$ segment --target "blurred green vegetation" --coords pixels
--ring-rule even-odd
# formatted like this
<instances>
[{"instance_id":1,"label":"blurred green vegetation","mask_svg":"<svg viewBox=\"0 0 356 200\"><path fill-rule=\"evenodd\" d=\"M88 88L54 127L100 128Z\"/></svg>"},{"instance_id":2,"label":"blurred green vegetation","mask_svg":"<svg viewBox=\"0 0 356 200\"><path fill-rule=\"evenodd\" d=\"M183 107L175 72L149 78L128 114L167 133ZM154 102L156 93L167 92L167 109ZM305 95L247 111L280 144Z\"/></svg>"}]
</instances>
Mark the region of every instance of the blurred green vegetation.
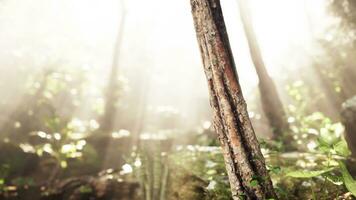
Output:
<instances>
[{"instance_id":1,"label":"blurred green vegetation","mask_svg":"<svg viewBox=\"0 0 356 200\"><path fill-rule=\"evenodd\" d=\"M72 68L60 63L37 72L21 71L18 76L22 81L13 88L21 95L11 98L0 99L0 112L4 113L0 120L0 199L40 199L49 197L62 189L63 181L77 190L62 190L69 193L82 194L89 198L100 188L107 192L113 192L105 187L113 182L123 184L135 182L140 185L138 196L146 200L187 200L200 199L227 200L231 199L228 179L221 150L210 121L202 119L192 127L183 129L179 124L187 124L190 118L181 115L177 109L165 106L140 110L141 105L136 105L141 94L134 94L134 104L122 102L129 86L124 77L117 77L118 88L115 92L118 102L113 102L118 115L117 123L112 131L102 130L99 122L105 111L107 82L85 67ZM341 103L355 94L355 68L354 64L355 46L355 18L356 4L351 0L340 1L332 0L329 9L341 22L335 26L343 32L328 32L335 39L315 38L315 42L323 47L323 58L316 57L315 62L303 68L315 67L319 74L319 80L324 89L317 87L314 78L305 73L298 76L288 73L285 87L281 89L285 99L285 105L292 136L291 144L297 151L288 152L282 141L271 141L266 137L269 128L261 128L264 123L257 103L252 106L251 118L264 138L260 140L261 148L267 162L267 166L280 199L297 200L310 200L353 199L356 195L355 162L344 138L344 126L341 122L339 114ZM146 127L136 122L143 117L139 113L146 116ZM4 82L1 89L7 87Z\"/></svg>"}]
</instances>

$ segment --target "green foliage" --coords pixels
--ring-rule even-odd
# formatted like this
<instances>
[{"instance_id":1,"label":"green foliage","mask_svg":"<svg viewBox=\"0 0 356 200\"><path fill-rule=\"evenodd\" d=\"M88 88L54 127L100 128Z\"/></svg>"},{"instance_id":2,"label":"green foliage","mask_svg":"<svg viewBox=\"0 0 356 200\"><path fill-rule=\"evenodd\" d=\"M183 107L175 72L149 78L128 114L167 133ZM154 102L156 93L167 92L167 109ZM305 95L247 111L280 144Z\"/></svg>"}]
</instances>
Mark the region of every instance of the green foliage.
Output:
<instances>
[{"instance_id":1,"label":"green foliage","mask_svg":"<svg viewBox=\"0 0 356 200\"><path fill-rule=\"evenodd\" d=\"M252 180L250 183L251 188L252 187L254 187L258 186L259 183L258 180Z\"/></svg>"},{"instance_id":2,"label":"green foliage","mask_svg":"<svg viewBox=\"0 0 356 200\"><path fill-rule=\"evenodd\" d=\"M67 168L67 159L78 158L82 158L84 153L85 154L91 155L86 157L87 160L95 160L96 158L95 150L87 144L85 139L89 134L91 130L90 122L86 122L75 118L70 121L66 123L61 122L61 120L57 117L47 119L46 124L51 133L39 132L35 132L34 134L42 139L42 142L38 144L34 147L38 155L42 155L45 153L52 155L55 158L62 168Z\"/></svg>"},{"instance_id":3,"label":"green foliage","mask_svg":"<svg viewBox=\"0 0 356 200\"><path fill-rule=\"evenodd\" d=\"M288 107L288 118L298 151L294 154L287 154L283 152L284 148L281 141L261 141L262 150L267 160L268 170L274 181L276 190L280 199L326 199L335 198L348 190L355 194L355 182L342 162L351 154L346 143L342 138L343 128L342 124L334 121L321 112L311 109L320 98L319 96L311 99L305 99L306 93L311 93L309 88L301 80L286 86L292 102ZM155 120L161 122L165 129L160 131L157 127L149 127L155 136L159 136L157 141L148 140L142 141L140 151L134 152L132 156L118 173L122 179L139 181L146 199L164 200L177 194L182 199L197 199L228 200L232 199L223 158L218 142L209 122L205 122L195 133L187 132L182 136L181 131L174 129L175 122L180 120L177 112L166 109ZM26 119L17 120L23 129L16 131L26 133L29 137L18 143L23 151L35 152L43 159L53 160L59 166L63 177L70 176L74 170L85 171L86 166L97 169L101 167L99 162L100 158L96 150L87 139L98 129L99 125L95 120L78 118L73 115L73 110L80 105L83 100L88 101L94 114L100 114L104 111L103 107L102 94L96 85L94 91L96 100L87 100L89 89L92 93L94 87L88 83L86 75L81 76L77 73L62 71L47 73L43 79L39 80L35 78L29 81L28 88L29 95L35 97L35 103L30 107L26 107L25 112L30 111L31 127L25 125ZM34 184L33 179L25 177L18 177L8 180L9 171L15 168L14 164L22 164L24 159L11 158L14 162L0 167L0 189L3 190L8 183L18 186L26 186ZM187 144L193 142L203 146L175 146L175 150L163 149L161 138L175 138L175 143ZM92 193L94 188L84 185L79 188L80 193ZM255 177L249 183L253 188L263 181L261 177ZM56 109L64 99L68 103L62 113ZM72 80L73 73L81 80ZM40 110L34 114L33 110Z\"/></svg>"},{"instance_id":4,"label":"green foliage","mask_svg":"<svg viewBox=\"0 0 356 200\"><path fill-rule=\"evenodd\" d=\"M355 182L349 173L342 160L346 160L350 154L347 144L340 134L336 134L338 129L341 133L342 127L337 123L326 123L321 129L319 137L317 139L317 145L315 149L309 149L308 152L313 157L311 163L317 163L318 169L299 169L291 170L285 169L285 177L299 178L306 179L313 179L317 180L320 178L324 179L324 185L328 182L336 186L345 185L348 190L353 193L356 185ZM315 193L312 194L316 195Z\"/></svg>"},{"instance_id":5,"label":"green foliage","mask_svg":"<svg viewBox=\"0 0 356 200\"><path fill-rule=\"evenodd\" d=\"M226 173L224 161L221 152L220 148L215 147L201 146L189 146L181 149L172 155L171 159L175 166L182 168L209 183L206 188L211 199L218 200L227 200L231 199L231 195L228 178ZM258 185L258 180L254 180L250 184L255 184L256 181Z\"/></svg>"},{"instance_id":6,"label":"green foliage","mask_svg":"<svg viewBox=\"0 0 356 200\"><path fill-rule=\"evenodd\" d=\"M10 170L10 166L7 164L4 164L0 165L0 192L4 190L6 185L6 178L8 177Z\"/></svg>"},{"instance_id":7,"label":"green foliage","mask_svg":"<svg viewBox=\"0 0 356 200\"><path fill-rule=\"evenodd\" d=\"M307 98L313 93L312 88L308 88L301 80L287 86L287 90L292 100L292 104L288 105L288 118L298 152L286 154L280 151L284 148L275 148L267 142L267 146L262 144L263 150L268 158L269 168L270 173L276 186L276 190L281 199L326 199L339 198L337 196L347 192L343 186L347 184L342 175L342 169L338 162L343 162L350 154L347 144L343 138L344 127L341 123L335 122L321 112L316 111L313 103L318 103L324 97L314 94L312 99ZM282 168L280 171L273 170L273 166Z\"/></svg>"},{"instance_id":8,"label":"green foliage","mask_svg":"<svg viewBox=\"0 0 356 200\"><path fill-rule=\"evenodd\" d=\"M79 187L80 194L81 193L86 194L94 192L93 191L93 190L91 186L87 185L83 185Z\"/></svg>"},{"instance_id":9,"label":"green foliage","mask_svg":"<svg viewBox=\"0 0 356 200\"><path fill-rule=\"evenodd\" d=\"M339 162L340 168L342 175L344 183L347 189L356 197L356 182L350 174L347 169L344 163L340 162L340 164Z\"/></svg>"},{"instance_id":10,"label":"green foliage","mask_svg":"<svg viewBox=\"0 0 356 200\"><path fill-rule=\"evenodd\" d=\"M335 122L330 118L321 112L315 110L312 106L314 101L318 102L319 97L316 95L311 95L311 88L308 88L302 81L298 81L287 86L287 90L292 100L293 104L288 105L288 121L290 124L294 139L299 151L309 151L313 152L318 151L325 154L338 154L345 157L349 154L346 144L342 138L344 127L340 122ZM313 96L313 99L308 100L308 96Z\"/></svg>"},{"instance_id":11,"label":"green foliage","mask_svg":"<svg viewBox=\"0 0 356 200\"><path fill-rule=\"evenodd\" d=\"M18 186L16 187L32 186L36 183L34 182L33 178L29 177L19 177L11 181L12 184Z\"/></svg>"},{"instance_id":12,"label":"green foliage","mask_svg":"<svg viewBox=\"0 0 356 200\"><path fill-rule=\"evenodd\" d=\"M341 156L346 157L346 158L351 155L351 153L345 140L340 140L340 141L333 145L333 149L335 150L336 154L340 155Z\"/></svg>"},{"instance_id":13,"label":"green foliage","mask_svg":"<svg viewBox=\"0 0 356 200\"><path fill-rule=\"evenodd\" d=\"M1 165L0 166L0 179L4 180L9 175L10 167L8 164L3 164Z\"/></svg>"},{"instance_id":14,"label":"green foliage","mask_svg":"<svg viewBox=\"0 0 356 200\"><path fill-rule=\"evenodd\" d=\"M286 174L286 176L288 176L296 178L310 178L314 177L319 176L328 172L332 171L335 168L330 168L328 169L321 170L317 170L311 171L313 170L301 170L291 171Z\"/></svg>"},{"instance_id":15,"label":"green foliage","mask_svg":"<svg viewBox=\"0 0 356 200\"><path fill-rule=\"evenodd\" d=\"M148 141L142 141L140 148L137 152L133 153L132 157L127 160L127 164L124 165L122 173L129 175L132 173L139 182L142 188L144 199L148 200L151 199L163 200L167 198L168 182L170 169L168 163L168 157L163 149L163 144L165 140L150 140ZM130 170L125 171L124 166L127 166Z\"/></svg>"}]
</instances>

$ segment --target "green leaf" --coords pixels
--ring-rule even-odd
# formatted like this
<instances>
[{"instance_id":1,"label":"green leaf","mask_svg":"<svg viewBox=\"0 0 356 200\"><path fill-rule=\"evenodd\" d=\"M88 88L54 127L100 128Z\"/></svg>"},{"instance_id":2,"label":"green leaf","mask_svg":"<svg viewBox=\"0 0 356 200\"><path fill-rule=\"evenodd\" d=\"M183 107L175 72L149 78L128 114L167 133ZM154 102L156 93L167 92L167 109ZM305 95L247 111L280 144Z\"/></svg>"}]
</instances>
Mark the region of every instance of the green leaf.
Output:
<instances>
[{"instance_id":1,"label":"green leaf","mask_svg":"<svg viewBox=\"0 0 356 200\"><path fill-rule=\"evenodd\" d=\"M251 188L252 187L254 187L258 186L258 181L256 180L252 180L250 183Z\"/></svg>"},{"instance_id":2,"label":"green leaf","mask_svg":"<svg viewBox=\"0 0 356 200\"><path fill-rule=\"evenodd\" d=\"M82 185L79 189L80 193L85 194L87 194L93 192L93 190L90 186L86 185Z\"/></svg>"},{"instance_id":3,"label":"green leaf","mask_svg":"<svg viewBox=\"0 0 356 200\"><path fill-rule=\"evenodd\" d=\"M335 138L334 134L329 131L329 129L325 128L321 128L320 130L320 134L318 139L323 143L329 145L331 145L335 143Z\"/></svg>"},{"instance_id":4,"label":"green leaf","mask_svg":"<svg viewBox=\"0 0 356 200\"><path fill-rule=\"evenodd\" d=\"M345 140L342 140L340 141L333 146L334 149L338 155L345 157L347 157L351 155L351 153Z\"/></svg>"},{"instance_id":5,"label":"green leaf","mask_svg":"<svg viewBox=\"0 0 356 200\"><path fill-rule=\"evenodd\" d=\"M331 171L335 168L326 168L328 169L320 170L316 170L312 171L302 170L291 171L286 174L286 176L297 178L310 178L322 175L323 174Z\"/></svg>"},{"instance_id":6,"label":"green leaf","mask_svg":"<svg viewBox=\"0 0 356 200\"><path fill-rule=\"evenodd\" d=\"M335 175L330 173L324 175L327 180L336 185L342 185L343 183L343 178L340 176Z\"/></svg>"},{"instance_id":7,"label":"green leaf","mask_svg":"<svg viewBox=\"0 0 356 200\"><path fill-rule=\"evenodd\" d=\"M275 174L279 174L281 171L281 167L277 166L270 166L272 165L268 166L268 169L271 173Z\"/></svg>"},{"instance_id":8,"label":"green leaf","mask_svg":"<svg viewBox=\"0 0 356 200\"><path fill-rule=\"evenodd\" d=\"M317 139L318 147L319 151L324 152L322 153L327 153L331 151L332 149L332 147L326 142L320 138Z\"/></svg>"},{"instance_id":9,"label":"green leaf","mask_svg":"<svg viewBox=\"0 0 356 200\"><path fill-rule=\"evenodd\" d=\"M356 196L356 182L350 174L344 163L341 162L339 163L341 171L344 181L344 183L346 187L349 191L350 192L354 195L352 196Z\"/></svg>"},{"instance_id":10,"label":"green leaf","mask_svg":"<svg viewBox=\"0 0 356 200\"><path fill-rule=\"evenodd\" d=\"M217 173L217 171L213 169L209 170L207 172L208 175L213 175Z\"/></svg>"}]
</instances>

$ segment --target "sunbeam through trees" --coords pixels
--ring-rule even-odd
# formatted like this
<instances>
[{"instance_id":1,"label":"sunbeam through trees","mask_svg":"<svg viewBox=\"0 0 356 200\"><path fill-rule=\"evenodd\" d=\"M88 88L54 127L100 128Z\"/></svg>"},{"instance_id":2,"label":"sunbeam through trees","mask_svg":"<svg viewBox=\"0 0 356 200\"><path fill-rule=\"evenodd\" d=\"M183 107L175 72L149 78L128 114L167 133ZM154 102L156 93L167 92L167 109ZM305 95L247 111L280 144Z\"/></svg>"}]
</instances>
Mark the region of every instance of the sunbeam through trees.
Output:
<instances>
[{"instance_id":1,"label":"sunbeam through trees","mask_svg":"<svg viewBox=\"0 0 356 200\"><path fill-rule=\"evenodd\" d=\"M169 0L27 0L0 0L0 199L9 200L280 200L351 200L356 198L356 68L355 64L356 42L356 3L352 0Z\"/></svg>"}]
</instances>

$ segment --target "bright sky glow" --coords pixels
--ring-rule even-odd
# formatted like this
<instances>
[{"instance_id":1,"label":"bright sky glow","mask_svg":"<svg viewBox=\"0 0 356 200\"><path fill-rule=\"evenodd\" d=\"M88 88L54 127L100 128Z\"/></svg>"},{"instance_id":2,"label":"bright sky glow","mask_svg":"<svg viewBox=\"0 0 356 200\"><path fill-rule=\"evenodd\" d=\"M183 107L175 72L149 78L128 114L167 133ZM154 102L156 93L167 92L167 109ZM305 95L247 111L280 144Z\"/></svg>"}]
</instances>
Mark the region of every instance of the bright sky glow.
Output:
<instances>
[{"instance_id":1,"label":"bright sky glow","mask_svg":"<svg viewBox=\"0 0 356 200\"><path fill-rule=\"evenodd\" d=\"M4 64L0 68L18 65L24 62L26 67L40 67L48 63L60 61L73 66L79 66L96 67L102 72L102 76L106 76L112 62L112 55L122 10L119 0L34 0L28 1L8 0L0 2L0 25L2 30L0 34L0 58ZM198 47L196 39L188 0L126 0L125 7L127 13L120 59L120 69L128 76L134 77L137 69L147 70L153 72L150 85L151 89L148 95L149 101L158 105L170 105L173 99L180 103L180 109L187 108L192 101L185 96L206 97L207 93ZM322 33L329 23L329 19L325 13L325 0L251 0L251 8L256 32L268 70L275 79L287 68L293 68L303 63L307 63L309 58L305 51L312 51L314 47L311 42L310 30L316 33ZM257 83L257 79L251 61L241 24L236 1L232 0L222 0L225 18L241 82L247 97Z\"/></svg>"}]
</instances>

